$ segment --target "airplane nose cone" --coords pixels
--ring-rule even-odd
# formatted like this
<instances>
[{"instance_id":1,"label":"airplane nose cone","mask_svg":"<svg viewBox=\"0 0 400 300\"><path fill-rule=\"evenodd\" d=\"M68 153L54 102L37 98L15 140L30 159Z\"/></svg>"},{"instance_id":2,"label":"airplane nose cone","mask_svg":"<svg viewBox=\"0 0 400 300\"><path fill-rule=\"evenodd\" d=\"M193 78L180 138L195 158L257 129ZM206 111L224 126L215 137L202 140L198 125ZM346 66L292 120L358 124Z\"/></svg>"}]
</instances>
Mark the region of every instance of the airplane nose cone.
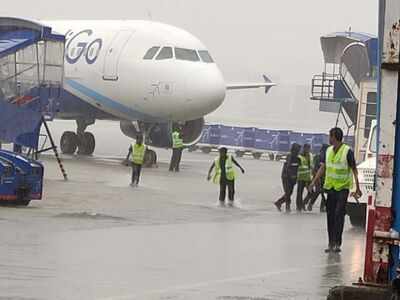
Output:
<instances>
[{"instance_id":1,"label":"airplane nose cone","mask_svg":"<svg viewBox=\"0 0 400 300\"><path fill-rule=\"evenodd\" d=\"M185 107L187 110L188 114L196 115L195 118L202 117L216 110L223 102L225 98L226 89L223 77L220 71L216 68L212 70L203 70L199 72L195 72L188 74L186 81L186 99Z\"/></svg>"}]
</instances>

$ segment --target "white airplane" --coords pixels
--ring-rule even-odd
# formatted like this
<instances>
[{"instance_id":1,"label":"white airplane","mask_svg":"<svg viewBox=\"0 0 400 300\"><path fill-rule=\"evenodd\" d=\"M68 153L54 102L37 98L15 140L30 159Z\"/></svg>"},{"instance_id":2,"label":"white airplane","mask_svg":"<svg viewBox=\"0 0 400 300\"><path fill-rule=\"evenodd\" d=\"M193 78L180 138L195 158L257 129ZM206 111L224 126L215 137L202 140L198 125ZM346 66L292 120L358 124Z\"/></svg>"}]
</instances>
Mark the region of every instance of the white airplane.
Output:
<instances>
[{"instance_id":1,"label":"white airplane","mask_svg":"<svg viewBox=\"0 0 400 300\"><path fill-rule=\"evenodd\" d=\"M171 130L175 123L183 126L183 137L185 145L192 145L200 139L204 122L204 116L214 111L224 102L226 90L233 89L265 88L266 92L275 84L264 76L265 83L226 84L221 73L204 44L191 34L183 30L169 25L147 21L50 21L45 23L58 32L66 35L64 90L56 118L73 120L77 121L77 132L64 132L61 139L60 146L63 153L72 154L78 149L78 153L89 155L95 150L95 137L85 130L98 119L120 120L120 128L125 135L134 138L140 133L144 134L147 145L166 148L171 147ZM155 152L150 152L150 160L155 160Z\"/></svg>"}]
</instances>

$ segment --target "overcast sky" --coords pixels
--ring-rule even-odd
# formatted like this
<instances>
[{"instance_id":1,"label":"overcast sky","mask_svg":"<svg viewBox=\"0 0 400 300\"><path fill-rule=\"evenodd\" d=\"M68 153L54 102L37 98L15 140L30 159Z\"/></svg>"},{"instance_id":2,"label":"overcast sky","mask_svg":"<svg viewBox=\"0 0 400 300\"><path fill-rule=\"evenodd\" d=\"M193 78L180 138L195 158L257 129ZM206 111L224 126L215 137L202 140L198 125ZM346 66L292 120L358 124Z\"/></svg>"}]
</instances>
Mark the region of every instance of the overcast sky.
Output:
<instances>
[{"instance_id":1,"label":"overcast sky","mask_svg":"<svg viewBox=\"0 0 400 300\"><path fill-rule=\"evenodd\" d=\"M378 0L307 0L303 1L291 0L250 0L246 1L230 0L134 0L126 1L70 0L66 1L52 0L23 0L19 1L4 1L0 7L0 14L8 16L21 16L38 19L150 19L167 23L184 28L198 37L208 46L228 82L258 80L264 72L280 85L266 96L260 91L229 93L223 108L213 115L210 119L236 120L250 118L259 122L261 126L272 126L273 120L283 112L290 119L296 119L297 111L318 113L318 104L309 102L307 92L313 75L322 72L322 56L319 40L321 35L336 31L345 31L351 26L352 30L377 34ZM322 114L318 116L330 126L333 119ZM300 127L309 127L312 125L304 121ZM255 108L254 116L248 116Z\"/></svg>"}]
</instances>

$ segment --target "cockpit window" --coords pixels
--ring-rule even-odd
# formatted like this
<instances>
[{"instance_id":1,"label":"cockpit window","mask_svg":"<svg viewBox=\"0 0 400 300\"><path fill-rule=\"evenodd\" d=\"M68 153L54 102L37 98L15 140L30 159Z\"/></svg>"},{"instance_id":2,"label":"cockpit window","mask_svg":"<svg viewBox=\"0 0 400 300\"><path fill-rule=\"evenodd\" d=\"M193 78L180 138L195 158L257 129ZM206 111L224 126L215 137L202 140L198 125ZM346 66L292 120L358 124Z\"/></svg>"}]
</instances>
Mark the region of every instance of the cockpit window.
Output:
<instances>
[{"instance_id":1,"label":"cockpit window","mask_svg":"<svg viewBox=\"0 0 400 300\"><path fill-rule=\"evenodd\" d=\"M195 50L180 48L175 48L175 55L176 59L180 60L193 61L200 61L200 59L196 51Z\"/></svg>"},{"instance_id":2,"label":"cockpit window","mask_svg":"<svg viewBox=\"0 0 400 300\"><path fill-rule=\"evenodd\" d=\"M148 60L149 60L153 59L156 54L160 48L161 47L153 47L149 49L143 58L143 59Z\"/></svg>"},{"instance_id":3,"label":"cockpit window","mask_svg":"<svg viewBox=\"0 0 400 300\"><path fill-rule=\"evenodd\" d=\"M208 51L204 50L199 50L198 52L200 56L202 61L206 63L213 63L214 61Z\"/></svg>"},{"instance_id":4,"label":"cockpit window","mask_svg":"<svg viewBox=\"0 0 400 300\"><path fill-rule=\"evenodd\" d=\"M160 60L169 59L173 58L173 52L171 47L163 47L162 49L156 58L156 60Z\"/></svg>"}]
</instances>

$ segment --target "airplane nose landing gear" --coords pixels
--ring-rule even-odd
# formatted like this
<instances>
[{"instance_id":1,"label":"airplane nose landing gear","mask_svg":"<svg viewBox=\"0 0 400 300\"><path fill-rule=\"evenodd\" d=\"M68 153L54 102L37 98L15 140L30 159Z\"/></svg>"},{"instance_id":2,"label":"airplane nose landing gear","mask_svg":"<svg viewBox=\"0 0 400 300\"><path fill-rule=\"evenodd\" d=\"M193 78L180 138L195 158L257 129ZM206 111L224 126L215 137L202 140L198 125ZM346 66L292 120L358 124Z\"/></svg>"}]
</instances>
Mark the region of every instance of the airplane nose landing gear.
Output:
<instances>
[{"instance_id":1,"label":"airplane nose landing gear","mask_svg":"<svg viewBox=\"0 0 400 300\"><path fill-rule=\"evenodd\" d=\"M78 155L92 155L95 149L95 138L93 134L85 131L88 126L94 124L94 120L77 119L76 124L77 122L77 133L69 131L64 132L61 138L60 142L60 146L62 153L67 154L74 154L78 150Z\"/></svg>"}]
</instances>

